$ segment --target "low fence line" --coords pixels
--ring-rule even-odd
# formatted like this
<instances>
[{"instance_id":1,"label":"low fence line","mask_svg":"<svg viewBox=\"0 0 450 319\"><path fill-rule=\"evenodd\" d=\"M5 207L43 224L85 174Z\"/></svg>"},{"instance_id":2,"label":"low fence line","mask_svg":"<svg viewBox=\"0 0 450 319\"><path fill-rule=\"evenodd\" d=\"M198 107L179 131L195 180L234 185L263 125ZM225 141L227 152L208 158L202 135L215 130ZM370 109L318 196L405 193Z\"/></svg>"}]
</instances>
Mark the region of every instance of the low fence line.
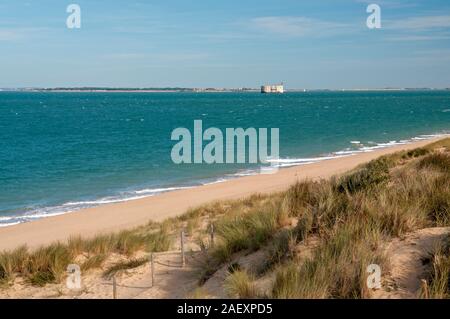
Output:
<instances>
[{"instance_id":1,"label":"low fence line","mask_svg":"<svg viewBox=\"0 0 450 319\"><path fill-rule=\"evenodd\" d=\"M185 237L185 233L183 229L180 233L180 249L178 250L159 252L151 252L149 258L151 270L151 288L155 287L155 264L157 264L168 267L179 268L184 268L186 265ZM156 260L158 256L172 255L174 254L180 254L180 262L170 264L170 260L167 264ZM113 294L113 299L117 299L117 284L116 277L115 274L112 278ZM211 224L210 231L210 248L214 246L214 228ZM192 249L189 253L201 252L202 250L194 251Z\"/></svg>"}]
</instances>

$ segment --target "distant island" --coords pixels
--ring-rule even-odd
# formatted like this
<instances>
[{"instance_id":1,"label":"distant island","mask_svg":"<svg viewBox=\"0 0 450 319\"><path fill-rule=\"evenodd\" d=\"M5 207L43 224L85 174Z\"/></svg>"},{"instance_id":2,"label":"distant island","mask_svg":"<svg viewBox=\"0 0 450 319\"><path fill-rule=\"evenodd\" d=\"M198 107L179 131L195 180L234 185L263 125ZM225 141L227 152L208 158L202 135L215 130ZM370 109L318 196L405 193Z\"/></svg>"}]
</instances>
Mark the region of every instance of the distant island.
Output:
<instances>
[{"instance_id":1,"label":"distant island","mask_svg":"<svg viewBox=\"0 0 450 319\"><path fill-rule=\"evenodd\" d=\"M173 87L154 88L152 87L148 88L114 87L67 87L42 88L34 87L29 87L27 88L16 88L10 89L4 88L0 90L5 91L12 91L35 92L143 92L141 93L150 92L259 92L259 89L249 88L195 88Z\"/></svg>"}]
</instances>

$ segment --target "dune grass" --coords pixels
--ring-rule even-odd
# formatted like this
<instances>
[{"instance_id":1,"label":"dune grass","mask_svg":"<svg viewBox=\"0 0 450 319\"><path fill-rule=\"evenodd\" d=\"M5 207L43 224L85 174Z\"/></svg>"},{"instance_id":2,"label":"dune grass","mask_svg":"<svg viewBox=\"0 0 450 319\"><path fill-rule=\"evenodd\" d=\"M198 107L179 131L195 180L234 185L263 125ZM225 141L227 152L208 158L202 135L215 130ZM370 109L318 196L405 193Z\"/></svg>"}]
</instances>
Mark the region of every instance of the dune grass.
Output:
<instances>
[{"instance_id":1,"label":"dune grass","mask_svg":"<svg viewBox=\"0 0 450 319\"><path fill-rule=\"evenodd\" d=\"M28 255L28 251L26 247L22 246L10 252L4 252L0 253L0 285L4 285L14 279L16 273L20 272L20 271L25 269L26 261Z\"/></svg>"},{"instance_id":2,"label":"dune grass","mask_svg":"<svg viewBox=\"0 0 450 319\"><path fill-rule=\"evenodd\" d=\"M429 277L427 282L428 282L427 292L423 291L423 286L422 289L421 296L423 297L428 296L428 298L437 299L450 299L450 237L449 235L445 242L437 247L436 251L432 254L431 259L431 269Z\"/></svg>"},{"instance_id":3,"label":"dune grass","mask_svg":"<svg viewBox=\"0 0 450 319\"><path fill-rule=\"evenodd\" d=\"M289 264L278 271L272 292L274 298L365 298L369 296L364 280L366 276L365 269L371 263L386 267L385 260L377 248L382 240L425 227L449 226L450 208L450 154L419 150L406 153L383 157L369 163L339 178L312 183L295 185L287 193L289 205L292 214L299 216L299 226L305 238L305 233L318 235L322 240L322 244L317 248L313 257L299 265ZM399 160L406 157L411 160L400 164ZM440 270L441 278L444 271Z\"/></svg>"},{"instance_id":4,"label":"dune grass","mask_svg":"<svg viewBox=\"0 0 450 319\"><path fill-rule=\"evenodd\" d=\"M281 203L281 198L279 194L275 194L270 196L255 196L251 197L251 202L247 199L239 201L238 205L234 204L232 210L216 219L214 225L216 240L215 246L209 249L199 267L199 280L200 284L204 283L207 279L219 269L223 263L230 261L234 254L243 250L254 251L258 250L270 240L282 226L287 223L287 215L280 209Z\"/></svg>"},{"instance_id":5,"label":"dune grass","mask_svg":"<svg viewBox=\"0 0 450 319\"><path fill-rule=\"evenodd\" d=\"M69 264L77 263L76 258L81 255L87 256L86 260L80 265L83 272L93 268L100 268L109 255L115 253L129 258L135 253L139 251L165 251L169 249L172 242L172 238L168 232L163 229L157 224L152 224L147 226L112 234L98 236L91 239L83 239L79 237L69 239L67 243L57 243L31 251L24 247L8 252L4 252L0 253L0 284L4 286L13 281L16 276L22 277L33 286L44 286L50 283L56 283L61 282L66 275L66 269Z\"/></svg>"},{"instance_id":6,"label":"dune grass","mask_svg":"<svg viewBox=\"0 0 450 319\"><path fill-rule=\"evenodd\" d=\"M232 298L248 299L257 298L259 294L256 287L253 282L253 277L248 273L244 270L238 270L231 273L229 273L225 280L224 285L224 289L228 296Z\"/></svg>"},{"instance_id":7,"label":"dune grass","mask_svg":"<svg viewBox=\"0 0 450 319\"><path fill-rule=\"evenodd\" d=\"M235 214L226 216L215 223L215 228L219 241L213 252L215 257L221 263L229 260L233 253L248 249L253 251L257 250L270 239L285 221L285 217L279 207L280 206L277 200L273 202L267 203L264 207L253 209L249 212L244 214Z\"/></svg>"},{"instance_id":8,"label":"dune grass","mask_svg":"<svg viewBox=\"0 0 450 319\"><path fill-rule=\"evenodd\" d=\"M363 224L353 224L337 230L315 250L313 257L300 264L293 261L281 267L277 272L271 297L276 298L364 298L368 296L365 281L367 276L366 267L371 264L385 265L385 258L374 248L378 240L378 234L369 226L355 229Z\"/></svg>"},{"instance_id":9,"label":"dune grass","mask_svg":"<svg viewBox=\"0 0 450 319\"><path fill-rule=\"evenodd\" d=\"M200 282L203 282L225 263L232 261L236 253L253 251L267 246L266 260L259 270L260 274L276 268L276 278L271 294L273 298L367 298L370 294L365 281L367 277L366 268L371 264L377 264L386 271L388 265L379 248L381 242L421 228L450 225L450 153L450 143L446 140L431 148L427 147L380 157L343 175L326 180L298 182L285 192L261 199L248 209L238 206L231 212L215 221L219 244L209 251ZM311 236L318 238L320 243L311 258L300 262L295 257L294 246ZM295 228L288 225L291 217L297 221Z\"/></svg>"},{"instance_id":10,"label":"dune grass","mask_svg":"<svg viewBox=\"0 0 450 319\"><path fill-rule=\"evenodd\" d=\"M108 257L108 255L104 254L100 254L98 255L94 255L87 258L81 265L81 271L84 272L89 271L87 270L93 269L100 268L107 259Z\"/></svg>"},{"instance_id":11,"label":"dune grass","mask_svg":"<svg viewBox=\"0 0 450 319\"><path fill-rule=\"evenodd\" d=\"M196 287L192 292L188 293L187 298L188 299L208 299L209 297L209 296L206 290L202 287Z\"/></svg>"},{"instance_id":12,"label":"dune grass","mask_svg":"<svg viewBox=\"0 0 450 319\"><path fill-rule=\"evenodd\" d=\"M118 273L127 270L139 267L149 262L149 258L145 257L141 257L143 258L134 259L134 258L129 260L123 261L118 262L111 266L106 269L103 273L103 277L107 279L111 278Z\"/></svg>"}]
</instances>

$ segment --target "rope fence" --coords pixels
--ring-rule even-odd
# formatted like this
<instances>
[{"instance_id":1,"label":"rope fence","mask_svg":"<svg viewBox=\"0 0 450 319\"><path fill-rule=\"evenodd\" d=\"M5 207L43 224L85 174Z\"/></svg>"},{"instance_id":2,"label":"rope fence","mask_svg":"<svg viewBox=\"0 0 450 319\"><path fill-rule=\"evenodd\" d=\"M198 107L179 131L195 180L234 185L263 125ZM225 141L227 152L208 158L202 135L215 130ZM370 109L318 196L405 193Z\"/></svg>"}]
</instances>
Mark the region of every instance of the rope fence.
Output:
<instances>
[{"instance_id":1,"label":"rope fence","mask_svg":"<svg viewBox=\"0 0 450 319\"><path fill-rule=\"evenodd\" d=\"M155 264L171 268L186 268L186 239L185 232L183 229L180 233L180 249L171 251L159 252L154 252L150 253L149 260L151 272L151 289L155 286L156 281L155 280L156 275L155 268ZM179 262L173 262L169 261L165 262L158 260L158 257L161 257L170 255L174 255L179 254L180 258ZM118 299L117 289L118 285L117 284L116 275L112 276L113 299ZM214 247L214 228L211 224L209 233L210 241L210 248ZM192 250L191 253L195 253Z\"/></svg>"}]
</instances>

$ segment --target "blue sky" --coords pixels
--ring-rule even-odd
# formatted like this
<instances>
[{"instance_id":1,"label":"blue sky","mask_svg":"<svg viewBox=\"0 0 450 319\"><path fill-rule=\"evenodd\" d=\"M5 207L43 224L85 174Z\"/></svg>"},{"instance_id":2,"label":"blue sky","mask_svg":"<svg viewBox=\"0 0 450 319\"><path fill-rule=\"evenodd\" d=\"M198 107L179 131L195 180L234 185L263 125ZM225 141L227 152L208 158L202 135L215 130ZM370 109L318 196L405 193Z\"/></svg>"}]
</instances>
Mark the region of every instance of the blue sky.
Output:
<instances>
[{"instance_id":1,"label":"blue sky","mask_svg":"<svg viewBox=\"0 0 450 319\"><path fill-rule=\"evenodd\" d=\"M173 86L196 87L255 87L267 82L285 82L288 88L333 88L420 87L450 87L450 2L446 0L325 0L321 1L283 0L194 0L109 1L81 0L0 0L0 87L108 86L117 87L154 87ZM381 6L382 29L368 29L366 8L371 2ZM81 29L68 29L66 8L71 2L81 6Z\"/></svg>"}]
</instances>

